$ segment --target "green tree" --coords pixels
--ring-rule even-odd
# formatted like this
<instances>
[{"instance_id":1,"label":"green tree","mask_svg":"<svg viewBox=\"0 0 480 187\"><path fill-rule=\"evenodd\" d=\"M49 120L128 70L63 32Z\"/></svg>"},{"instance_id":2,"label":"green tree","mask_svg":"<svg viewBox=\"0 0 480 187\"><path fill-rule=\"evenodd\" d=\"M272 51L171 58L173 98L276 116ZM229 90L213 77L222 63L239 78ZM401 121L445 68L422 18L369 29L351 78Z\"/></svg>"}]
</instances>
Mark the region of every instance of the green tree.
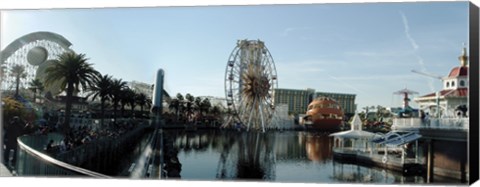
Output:
<instances>
[{"instance_id":1,"label":"green tree","mask_svg":"<svg viewBox=\"0 0 480 187\"><path fill-rule=\"evenodd\" d=\"M192 95L188 93L185 96L186 102L185 111L189 119L192 115L193 111L194 100L196 98Z\"/></svg>"},{"instance_id":2,"label":"green tree","mask_svg":"<svg viewBox=\"0 0 480 187\"><path fill-rule=\"evenodd\" d=\"M178 99L177 98L173 98L170 102L169 104L169 108L170 110L174 110L175 112L176 119L178 120L178 115L180 103Z\"/></svg>"},{"instance_id":3,"label":"green tree","mask_svg":"<svg viewBox=\"0 0 480 187\"><path fill-rule=\"evenodd\" d=\"M219 105L214 105L211 109L211 113L214 117L216 122L221 122L219 123L223 122L223 116L225 115L226 111L223 110L222 107L218 106Z\"/></svg>"},{"instance_id":4,"label":"green tree","mask_svg":"<svg viewBox=\"0 0 480 187\"><path fill-rule=\"evenodd\" d=\"M202 103L202 99L199 97L195 97L194 103L194 107L193 105L195 112L196 110L198 114L201 115L202 115L202 109L201 105Z\"/></svg>"},{"instance_id":5,"label":"green tree","mask_svg":"<svg viewBox=\"0 0 480 187\"><path fill-rule=\"evenodd\" d=\"M13 98L9 97L3 97L2 100L3 123L5 126L6 129L10 121L14 116L18 116L20 119L24 119L26 117L27 113L27 111L22 103L18 101Z\"/></svg>"},{"instance_id":6,"label":"green tree","mask_svg":"<svg viewBox=\"0 0 480 187\"><path fill-rule=\"evenodd\" d=\"M169 106L170 109L174 109L175 111L176 119L178 122L179 118L179 112L182 111L184 107L183 108L184 99L183 95L179 93L177 93L176 98L172 99Z\"/></svg>"},{"instance_id":7,"label":"green tree","mask_svg":"<svg viewBox=\"0 0 480 187\"><path fill-rule=\"evenodd\" d=\"M35 104L36 100L36 96L37 90L41 96L42 91L43 93L44 88L43 84L39 79L35 79L33 80L29 83L30 86L30 90L32 90L34 94L33 97L33 101Z\"/></svg>"},{"instance_id":8,"label":"green tree","mask_svg":"<svg viewBox=\"0 0 480 187\"><path fill-rule=\"evenodd\" d=\"M19 64L15 65L14 65L11 70L11 74L14 78L15 76L15 82L16 86L15 93L15 97L18 97L19 95L19 86L21 82L21 79L26 78L27 75L25 71L25 67L22 65L17 65Z\"/></svg>"},{"instance_id":9,"label":"green tree","mask_svg":"<svg viewBox=\"0 0 480 187\"><path fill-rule=\"evenodd\" d=\"M211 105L211 104L208 98L204 98L202 101L201 105L201 109L204 113L205 111L205 115L208 115Z\"/></svg>"},{"instance_id":10,"label":"green tree","mask_svg":"<svg viewBox=\"0 0 480 187\"><path fill-rule=\"evenodd\" d=\"M215 115L216 116L221 114L222 113L222 109L218 106L216 105L212 107L211 110L211 114Z\"/></svg>"},{"instance_id":11,"label":"green tree","mask_svg":"<svg viewBox=\"0 0 480 187\"><path fill-rule=\"evenodd\" d=\"M113 110L114 110L114 114L113 118L115 123L116 123L117 111L117 109L121 100L122 96L122 91L125 87L126 89L126 82L122 81L122 79L112 79L111 85L111 89L110 96L112 100Z\"/></svg>"},{"instance_id":12,"label":"green tree","mask_svg":"<svg viewBox=\"0 0 480 187\"><path fill-rule=\"evenodd\" d=\"M101 107L101 126L104 127L105 107L106 102L111 99L110 98L111 86L112 81L112 77L108 75L103 75L95 79L93 84L90 88L91 93L87 96L89 97L92 96L92 100L94 100L98 97L100 97Z\"/></svg>"},{"instance_id":13,"label":"green tree","mask_svg":"<svg viewBox=\"0 0 480 187\"><path fill-rule=\"evenodd\" d=\"M124 116L125 116L124 111L125 113L125 106L128 105L132 106L132 102L133 103L133 107L135 106L135 93L131 88L127 87L126 87L121 90L122 94L119 96L121 96L120 100L121 106L121 115ZM133 113L133 108L132 109L132 115Z\"/></svg>"},{"instance_id":14,"label":"green tree","mask_svg":"<svg viewBox=\"0 0 480 187\"><path fill-rule=\"evenodd\" d=\"M99 73L93 68L92 64L87 62L88 60L84 54L77 54L73 51L69 51L63 53L59 55L57 60L53 61L53 64L45 70L46 75L45 78L45 85L49 86L58 82L60 82L60 87L61 91L66 91L65 113L64 132L68 132L70 127L70 118L72 106L73 96L74 92L77 92L81 90L86 90L91 85L93 85L93 81L98 77Z\"/></svg>"},{"instance_id":15,"label":"green tree","mask_svg":"<svg viewBox=\"0 0 480 187\"><path fill-rule=\"evenodd\" d=\"M150 107L151 103L151 100L147 98L147 96L143 93L137 93L136 96L136 102L140 107L142 115L143 115L143 112L144 106Z\"/></svg>"},{"instance_id":16,"label":"green tree","mask_svg":"<svg viewBox=\"0 0 480 187\"><path fill-rule=\"evenodd\" d=\"M365 109L365 120L368 120L369 119L370 109L372 109L372 110L376 108L373 106L367 106L362 108Z\"/></svg>"},{"instance_id":17,"label":"green tree","mask_svg":"<svg viewBox=\"0 0 480 187\"><path fill-rule=\"evenodd\" d=\"M389 113L387 109L384 107L379 105L375 108L377 109L376 115L377 119L380 119L378 120L385 118L385 117L389 117Z\"/></svg>"},{"instance_id":18,"label":"green tree","mask_svg":"<svg viewBox=\"0 0 480 187\"><path fill-rule=\"evenodd\" d=\"M136 105L137 93L133 90L129 88L128 87L125 91L125 95L126 99L127 102L130 107L131 111L131 115L134 116L134 109Z\"/></svg>"}]
</instances>

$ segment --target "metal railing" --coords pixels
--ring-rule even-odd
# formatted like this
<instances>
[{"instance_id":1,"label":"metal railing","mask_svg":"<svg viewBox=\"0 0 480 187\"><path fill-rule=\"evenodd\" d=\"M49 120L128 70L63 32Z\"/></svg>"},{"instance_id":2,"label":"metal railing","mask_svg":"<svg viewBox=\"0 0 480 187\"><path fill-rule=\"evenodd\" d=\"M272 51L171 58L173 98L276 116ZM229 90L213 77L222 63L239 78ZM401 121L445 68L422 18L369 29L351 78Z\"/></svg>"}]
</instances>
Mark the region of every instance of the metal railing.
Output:
<instances>
[{"instance_id":1,"label":"metal railing","mask_svg":"<svg viewBox=\"0 0 480 187\"><path fill-rule=\"evenodd\" d=\"M423 120L419 118L394 118L393 120L393 124L392 128L395 129L455 129L468 130L469 128L469 118L435 118L424 120Z\"/></svg>"},{"instance_id":2,"label":"metal railing","mask_svg":"<svg viewBox=\"0 0 480 187\"><path fill-rule=\"evenodd\" d=\"M351 148L333 148L333 152L337 153L355 155L358 157L368 158L379 163L384 161L390 163L398 165L405 164L410 164L417 163L421 164L426 163L424 157L415 159L415 157L405 157L403 162L402 164L401 152L401 148L397 148L395 149L389 148L389 154L385 155L383 151L384 151L384 148L377 148L371 149L372 153L370 153L370 149L363 149L353 148L349 147ZM396 154L392 154L392 152L397 152Z\"/></svg>"},{"instance_id":3,"label":"metal railing","mask_svg":"<svg viewBox=\"0 0 480 187\"><path fill-rule=\"evenodd\" d=\"M42 150L45 145L46 145L49 140L60 141L64 137L61 135L52 133L47 135L24 136L17 138L18 146L18 151L16 165L16 169L17 175L22 176L85 176L97 178L112 178L109 176L105 175L82 168L63 162L54 158L50 155Z\"/></svg>"},{"instance_id":4,"label":"metal railing","mask_svg":"<svg viewBox=\"0 0 480 187\"><path fill-rule=\"evenodd\" d=\"M70 151L58 153L56 156L57 159L73 165L80 166L87 169L99 172L106 173L111 173L112 166L128 149L132 149L133 145L145 134L143 133L147 127L146 125L139 125L138 127L127 133L119 137L113 139L105 137L93 141L79 146Z\"/></svg>"}]
</instances>

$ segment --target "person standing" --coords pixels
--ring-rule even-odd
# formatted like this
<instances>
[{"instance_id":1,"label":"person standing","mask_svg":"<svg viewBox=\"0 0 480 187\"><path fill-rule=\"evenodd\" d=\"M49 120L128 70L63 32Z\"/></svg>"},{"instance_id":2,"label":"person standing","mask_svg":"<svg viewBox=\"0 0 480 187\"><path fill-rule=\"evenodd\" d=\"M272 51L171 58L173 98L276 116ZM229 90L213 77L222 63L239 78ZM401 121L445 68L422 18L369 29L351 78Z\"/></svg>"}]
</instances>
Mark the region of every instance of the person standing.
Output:
<instances>
[{"instance_id":1,"label":"person standing","mask_svg":"<svg viewBox=\"0 0 480 187\"><path fill-rule=\"evenodd\" d=\"M8 162L10 159L10 153L13 149L13 153L11 161L11 166L14 166L16 161L17 147L17 138L22 135L24 126L18 116L15 116L11 121L6 131L5 139L5 143L6 149L4 155L4 160L7 164L8 166Z\"/></svg>"}]
</instances>

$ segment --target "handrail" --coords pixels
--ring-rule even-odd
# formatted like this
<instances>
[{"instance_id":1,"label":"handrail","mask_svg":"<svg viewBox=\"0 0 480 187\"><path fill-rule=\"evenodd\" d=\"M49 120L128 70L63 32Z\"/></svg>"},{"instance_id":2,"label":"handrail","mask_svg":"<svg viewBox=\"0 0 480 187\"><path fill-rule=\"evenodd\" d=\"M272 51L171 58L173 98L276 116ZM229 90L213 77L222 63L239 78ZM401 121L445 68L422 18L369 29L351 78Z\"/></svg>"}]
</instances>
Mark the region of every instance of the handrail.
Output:
<instances>
[{"instance_id":1,"label":"handrail","mask_svg":"<svg viewBox=\"0 0 480 187\"><path fill-rule=\"evenodd\" d=\"M428 120L422 121L421 118L396 118L394 119L393 120L393 124L392 128L396 128L400 129L407 128L412 128L433 129L453 129L468 130L469 128L468 123L469 125L469 118L433 118Z\"/></svg>"},{"instance_id":2,"label":"handrail","mask_svg":"<svg viewBox=\"0 0 480 187\"><path fill-rule=\"evenodd\" d=\"M96 178L114 178L112 177L95 172L66 163L55 159L45 154L30 147L20 140L23 138L29 136L22 136L24 137L19 137L17 140L19 147L29 153L30 155L45 161L49 163L64 169L68 171L70 171L84 175L89 176Z\"/></svg>"}]
</instances>

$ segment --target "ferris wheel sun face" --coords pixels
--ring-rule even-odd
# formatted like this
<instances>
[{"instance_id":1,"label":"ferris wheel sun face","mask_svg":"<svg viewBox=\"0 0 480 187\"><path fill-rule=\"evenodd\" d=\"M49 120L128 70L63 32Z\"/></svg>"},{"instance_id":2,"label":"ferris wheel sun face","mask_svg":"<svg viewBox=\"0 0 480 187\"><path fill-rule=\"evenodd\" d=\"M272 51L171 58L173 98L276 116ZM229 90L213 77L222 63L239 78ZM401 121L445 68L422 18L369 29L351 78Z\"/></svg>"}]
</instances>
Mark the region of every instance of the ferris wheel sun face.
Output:
<instances>
[{"instance_id":1,"label":"ferris wheel sun face","mask_svg":"<svg viewBox=\"0 0 480 187\"><path fill-rule=\"evenodd\" d=\"M271 55L263 42L259 40L240 40L230 55L227 65L225 75L225 89L228 108L235 119L234 123L239 123L247 127L247 129L265 130L269 126L275 109L274 96L274 91L277 86L277 75L274 62Z\"/></svg>"}]
</instances>

